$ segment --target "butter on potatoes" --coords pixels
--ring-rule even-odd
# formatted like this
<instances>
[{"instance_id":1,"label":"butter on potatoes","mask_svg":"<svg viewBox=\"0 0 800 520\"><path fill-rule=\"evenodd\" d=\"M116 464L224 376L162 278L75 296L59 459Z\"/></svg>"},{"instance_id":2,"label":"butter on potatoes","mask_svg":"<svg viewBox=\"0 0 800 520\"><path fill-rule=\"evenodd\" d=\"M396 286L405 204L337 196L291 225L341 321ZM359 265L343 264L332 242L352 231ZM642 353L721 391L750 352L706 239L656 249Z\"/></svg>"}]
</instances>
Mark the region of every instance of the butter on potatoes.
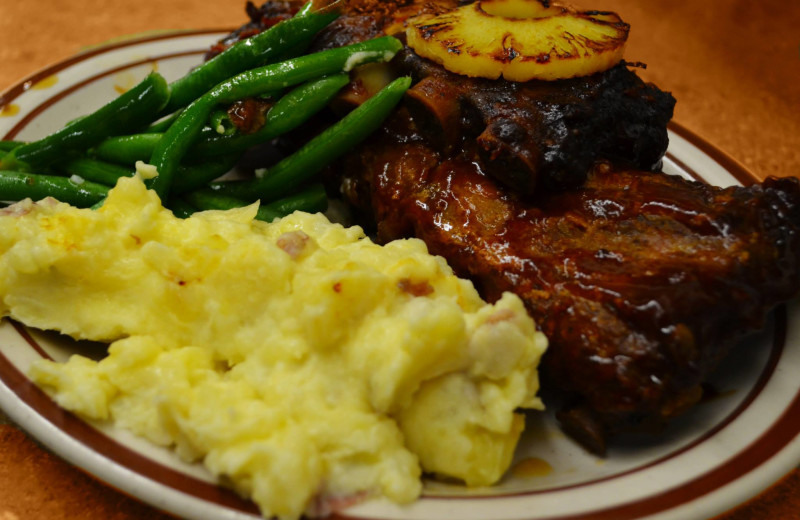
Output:
<instances>
[{"instance_id":1,"label":"butter on potatoes","mask_svg":"<svg viewBox=\"0 0 800 520\"><path fill-rule=\"evenodd\" d=\"M441 258L429 255L421 240L396 241L381 247L366 238L361 229L331 224L324 216L297 213L270 224L254 220L255 206L224 212L203 212L184 220L173 217L138 177L121 179L99 211L83 210L50 200L20 203L1 212L0 226L0 313L37 328L58 330L73 337L110 342L108 356L99 363L76 355L63 365L43 360L32 367L31 377L67 409L93 419L110 420L158 444L173 446L184 459L202 461L208 469L260 505L264 515L285 518L324 514L330 506L369 496L385 496L402 504L420 496L422 471L459 479L470 485L488 485L500 478L508 466L523 424L518 408L540 408L536 367L546 344L517 297L507 294L493 306L481 301L471 283L456 278Z\"/></svg>"}]
</instances>

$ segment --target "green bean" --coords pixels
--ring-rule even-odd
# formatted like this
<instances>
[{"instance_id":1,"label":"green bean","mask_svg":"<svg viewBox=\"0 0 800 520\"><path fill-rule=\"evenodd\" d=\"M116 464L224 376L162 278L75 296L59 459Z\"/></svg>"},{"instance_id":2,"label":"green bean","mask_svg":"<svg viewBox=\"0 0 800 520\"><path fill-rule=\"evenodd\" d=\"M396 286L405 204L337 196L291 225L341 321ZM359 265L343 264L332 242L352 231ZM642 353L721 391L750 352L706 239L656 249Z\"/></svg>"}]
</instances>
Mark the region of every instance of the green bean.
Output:
<instances>
[{"instance_id":1,"label":"green bean","mask_svg":"<svg viewBox=\"0 0 800 520\"><path fill-rule=\"evenodd\" d=\"M181 110L178 110L164 117L160 120L153 123L146 128L143 133L162 133L168 129L175 120L179 117Z\"/></svg>"},{"instance_id":2,"label":"green bean","mask_svg":"<svg viewBox=\"0 0 800 520\"><path fill-rule=\"evenodd\" d=\"M326 191L321 183L316 183L297 193L269 203L260 205L259 212L265 215L271 212L280 217L288 215L296 211L302 211L310 213L323 212L328 208L328 199ZM264 220L273 220L271 219L261 218Z\"/></svg>"},{"instance_id":3,"label":"green bean","mask_svg":"<svg viewBox=\"0 0 800 520\"><path fill-rule=\"evenodd\" d=\"M364 63L390 60L402 46L399 40L387 36L343 47L332 49L244 72L221 83L189 105L157 143L150 161L158 170L158 176L151 180L150 187L156 191L162 199L167 198L175 169L190 147L194 144L211 112L217 104L229 103L266 92L300 83L321 76L350 69Z\"/></svg>"},{"instance_id":4,"label":"green bean","mask_svg":"<svg viewBox=\"0 0 800 520\"><path fill-rule=\"evenodd\" d=\"M77 183L67 177L34 174L11 171L0 171L0 200L21 200L27 198L39 200L49 196L78 207L88 207L104 199L110 188L106 186L88 181Z\"/></svg>"},{"instance_id":5,"label":"green bean","mask_svg":"<svg viewBox=\"0 0 800 520\"><path fill-rule=\"evenodd\" d=\"M199 189L228 172L233 168L238 160L238 155L222 155L212 159L203 160L194 164L181 164L178 168L173 184L172 192L179 194Z\"/></svg>"},{"instance_id":6,"label":"green bean","mask_svg":"<svg viewBox=\"0 0 800 520\"><path fill-rule=\"evenodd\" d=\"M190 204L183 200L179 198L172 198L169 202L167 207L171 210L176 217L181 218L187 218L191 216L191 215L198 210Z\"/></svg>"},{"instance_id":7,"label":"green bean","mask_svg":"<svg viewBox=\"0 0 800 520\"><path fill-rule=\"evenodd\" d=\"M241 153L258 144L265 143L298 127L327 105L336 93L349 82L349 76L343 73L325 77L305 83L293 89L280 98L266 114L264 124L261 129L251 134L239 134L232 136L211 136L206 139L201 140L191 148L190 155L197 157L211 157L224 153Z\"/></svg>"},{"instance_id":8,"label":"green bean","mask_svg":"<svg viewBox=\"0 0 800 520\"><path fill-rule=\"evenodd\" d=\"M313 5L313 1L309 1L304 4L298 11L295 15L295 17L300 17L308 15L312 10L314 6Z\"/></svg>"},{"instance_id":9,"label":"green bean","mask_svg":"<svg viewBox=\"0 0 800 520\"><path fill-rule=\"evenodd\" d=\"M305 10L302 15L280 22L269 29L245 40L241 40L210 60L194 69L190 73L170 84L172 94L165 111L172 112L187 105L220 82L243 71L268 64L279 58L287 58L287 51L297 55L304 52L316 34L324 27L339 16L333 11L312 13Z\"/></svg>"},{"instance_id":10,"label":"green bean","mask_svg":"<svg viewBox=\"0 0 800 520\"><path fill-rule=\"evenodd\" d=\"M183 198L186 202L202 211L209 210L227 210L247 206L253 203L239 199L218 195L206 189L198 190L185 194Z\"/></svg>"},{"instance_id":11,"label":"green bean","mask_svg":"<svg viewBox=\"0 0 800 520\"><path fill-rule=\"evenodd\" d=\"M133 131L152 121L168 100L169 96L169 89L166 82L162 76L154 72L150 74L136 86L93 113L67 126L40 140L29 143L16 148L0 162L0 169L18 169L22 167L38 167L47 165L63 158L65 153L72 150L84 150L99 142L106 137Z\"/></svg>"},{"instance_id":12,"label":"green bean","mask_svg":"<svg viewBox=\"0 0 800 520\"><path fill-rule=\"evenodd\" d=\"M111 137L104 140L88 151L91 156L98 159L123 164L133 164L137 161L149 161L156 146L164 134L153 132ZM200 141L211 139L220 135L209 128L204 128L199 137ZM228 150L215 150L214 155L225 154ZM206 154L202 157L210 157L210 154ZM194 149L190 155L195 156Z\"/></svg>"},{"instance_id":13,"label":"green bean","mask_svg":"<svg viewBox=\"0 0 800 520\"><path fill-rule=\"evenodd\" d=\"M0 141L0 151L8 152L26 143L19 141L8 141L2 140L4 141Z\"/></svg>"},{"instance_id":14,"label":"green bean","mask_svg":"<svg viewBox=\"0 0 800 520\"><path fill-rule=\"evenodd\" d=\"M63 170L68 174L77 176L86 180L110 186L114 186L120 177L131 177L135 172L135 167L126 167L89 158L83 157L68 160L63 166Z\"/></svg>"},{"instance_id":15,"label":"green bean","mask_svg":"<svg viewBox=\"0 0 800 520\"><path fill-rule=\"evenodd\" d=\"M85 118L89 115L87 114L83 114L79 116L78 116L71 120L66 123L65 126L69 126L72 125Z\"/></svg>"},{"instance_id":16,"label":"green bean","mask_svg":"<svg viewBox=\"0 0 800 520\"><path fill-rule=\"evenodd\" d=\"M411 80L408 76L394 81L332 126L322 132L297 151L269 169L262 178L244 181L217 182L210 185L211 189L221 194L243 199L252 199L273 200L282 196L323 169L326 165L360 142L379 127L410 86Z\"/></svg>"},{"instance_id":17,"label":"green bean","mask_svg":"<svg viewBox=\"0 0 800 520\"><path fill-rule=\"evenodd\" d=\"M98 159L124 164L133 164L138 160L149 161L154 149L156 145L163 135L162 133L144 133L138 134L111 137L102 141L89 151L92 156Z\"/></svg>"},{"instance_id":18,"label":"green bean","mask_svg":"<svg viewBox=\"0 0 800 520\"><path fill-rule=\"evenodd\" d=\"M317 183L302 191L269 204L260 205L256 215L257 219L269 222L287 215L295 211L316 212L323 212L327 207L327 196L323 186ZM243 200L218 194L208 189L191 192L184 197L188 202L202 210L226 210L246 206L252 203Z\"/></svg>"},{"instance_id":19,"label":"green bean","mask_svg":"<svg viewBox=\"0 0 800 520\"><path fill-rule=\"evenodd\" d=\"M253 203L256 201L250 201L217 195L207 189L200 189L182 195L184 199L200 210L225 210L245 206Z\"/></svg>"}]
</instances>

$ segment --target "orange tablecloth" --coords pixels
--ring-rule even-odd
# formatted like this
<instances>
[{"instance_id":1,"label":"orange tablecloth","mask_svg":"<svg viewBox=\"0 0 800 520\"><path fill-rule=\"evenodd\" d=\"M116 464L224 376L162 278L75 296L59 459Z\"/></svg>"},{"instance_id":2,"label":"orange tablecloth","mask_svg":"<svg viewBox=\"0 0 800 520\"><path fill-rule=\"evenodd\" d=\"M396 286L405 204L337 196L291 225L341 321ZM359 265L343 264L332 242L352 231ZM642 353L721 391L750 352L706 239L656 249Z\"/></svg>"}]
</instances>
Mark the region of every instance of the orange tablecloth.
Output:
<instances>
[{"instance_id":1,"label":"orange tablecloth","mask_svg":"<svg viewBox=\"0 0 800 520\"><path fill-rule=\"evenodd\" d=\"M703 2L676 2L669 0L575 0L581 7L617 10L632 27L626 59L649 64L641 74L678 98L675 120L723 150L760 177L800 175L800 2L789 0L707 0ZM87 48L122 36L162 30L235 27L246 20L243 0L203 2L148 0L121 2L40 0L36 1L0 0L0 91L42 67ZM40 448L12 424L0 424L0 520L89 518L106 519L162 518L161 514L98 483ZM756 500L725 516L725 520L800 518L800 476L796 471Z\"/></svg>"}]
</instances>

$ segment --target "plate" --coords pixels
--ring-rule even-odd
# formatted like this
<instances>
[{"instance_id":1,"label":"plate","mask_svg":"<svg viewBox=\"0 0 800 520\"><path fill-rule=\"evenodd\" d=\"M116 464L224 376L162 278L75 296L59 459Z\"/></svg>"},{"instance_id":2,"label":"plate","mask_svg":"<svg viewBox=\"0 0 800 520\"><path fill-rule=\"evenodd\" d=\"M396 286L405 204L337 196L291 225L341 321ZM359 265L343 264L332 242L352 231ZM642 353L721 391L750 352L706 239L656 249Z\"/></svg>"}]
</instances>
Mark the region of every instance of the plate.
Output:
<instances>
[{"instance_id":1,"label":"plate","mask_svg":"<svg viewBox=\"0 0 800 520\"><path fill-rule=\"evenodd\" d=\"M468 490L460 486L429 481L419 502L403 507L376 499L345 510L342 518L586 520L666 519L708 518L721 513L750 498L793 469L800 461L800 383L793 371L800 363L800 302L792 302L774 311L765 330L737 347L710 382L711 395L659 435L628 435L616 440L603 460L587 453L561 433L549 413L531 415L510 472L496 487ZM74 352L97 357L104 353L95 344L73 341L4 320L0 323L0 407L17 423L59 455L108 484L158 508L185 518L258 519L257 507L220 486L202 466L183 463L175 455L113 426L86 422L62 410L25 376L32 361L44 357L64 362ZM203 52L226 32L202 31L162 34L101 47L48 67L0 95L0 138L33 140L104 104L155 69L172 82L201 61ZM723 186L752 183L754 179L742 166L678 124L670 126L670 145L663 170Z\"/></svg>"}]
</instances>

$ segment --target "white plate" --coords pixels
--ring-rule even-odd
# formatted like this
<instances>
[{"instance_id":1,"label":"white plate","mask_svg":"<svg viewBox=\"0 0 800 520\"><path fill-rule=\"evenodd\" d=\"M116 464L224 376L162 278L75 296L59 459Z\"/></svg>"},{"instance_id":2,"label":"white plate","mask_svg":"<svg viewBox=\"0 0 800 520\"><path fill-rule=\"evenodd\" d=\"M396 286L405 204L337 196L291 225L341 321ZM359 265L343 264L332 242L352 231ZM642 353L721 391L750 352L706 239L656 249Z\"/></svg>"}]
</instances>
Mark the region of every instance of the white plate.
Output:
<instances>
[{"instance_id":1,"label":"white plate","mask_svg":"<svg viewBox=\"0 0 800 520\"><path fill-rule=\"evenodd\" d=\"M627 436L616 441L605 460L590 456L559 432L551 415L530 415L528 432L518 450L515 469L495 488L473 490L428 481L423 499L406 508L375 500L346 510L346 517L369 518L607 520L643 518L674 519L710 518L747 500L793 469L800 461L800 382L793 370L800 365L798 301L776 310L765 332L737 348L711 382L717 396L700 404L658 436ZM258 515L256 507L217 485L201 466L182 463L171 453L113 427L87 423L61 410L25 376L30 363L41 356L63 361L73 352L102 355L95 345L68 341L54 335L31 331L5 320L0 325L0 405L9 416L56 453L114 487L168 512L188 518L251 519ZM0 138L25 140L38 138L99 106L131 86L155 68L170 81L182 76L223 33L200 32L169 34L124 42L91 51L50 67L6 91L0 98ZM674 124L664 170L722 185L752 182L752 176L733 160L684 129Z\"/></svg>"}]
</instances>

